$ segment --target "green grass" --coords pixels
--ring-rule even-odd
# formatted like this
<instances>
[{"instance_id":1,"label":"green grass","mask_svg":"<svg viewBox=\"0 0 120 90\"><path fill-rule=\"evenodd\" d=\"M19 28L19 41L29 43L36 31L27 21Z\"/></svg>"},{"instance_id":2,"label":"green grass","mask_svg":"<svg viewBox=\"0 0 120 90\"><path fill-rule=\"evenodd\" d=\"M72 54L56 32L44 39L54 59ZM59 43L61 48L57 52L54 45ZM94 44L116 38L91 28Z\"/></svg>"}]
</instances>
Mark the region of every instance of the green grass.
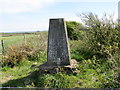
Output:
<instances>
[{"instance_id":1,"label":"green grass","mask_svg":"<svg viewBox=\"0 0 120 90\"><path fill-rule=\"evenodd\" d=\"M34 68L30 67L35 63L37 64L35 65L40 65L40 62L29 61L27 60L23 60L19 65L14 67L15 68L11 68L7 66L6 66L1 69L0 73L2 73L2 78L1 83L4 83L10 80L12 80L24 77L28 76L30 73L36 70L36 68L32 67Z\"/></svg>"},{"instance_id":2,"label":"green grass","mask_svg":"<svg viewBox=\"0 0 120 90\"><path fill-rule=\"evenodd\" d=\"M5 47L7 47L7 46L15 44L20 43L20 41L25 41L24 36L22 35L18 36L14 36L6 37L1 38L4 40ZM30 37L34 37L34 33L33 35L26 35L26 37L25 35L26 39Z\"/></svg>"},{"instance_id":3,"label":"green grass","mask_svg":"<svg viewBox=\"0 0 120 90\"><path fill-rule=\"evenodd\" d=\"M95 62L94 60L90 60L90 59L88 60L84 60L80 61L80 64L78 65L78 69L80 72L75 75L71 74L69 74L69 75L62 72L61 72L54 74L39 74L38 70L40 68L32 67L33 63L37 63L36 65L38 66L43 63L37 61L33 61L23 60L19 65L14 67L14 68L7 67L7 66L1 69L0 73L2 73L2 80L1 80L4 87L9 87L7 86L14 87L34 87L51 88L119 88L119 84L118 84L113 81L117 78L113 75L116 73L115 71L108 68L109 63L105 61L101 64L98 64L101 62ZM106 65L104 66L104 62ZM103 70L103 65L104 67L104 69Z\"/></svg>"},{"instance_id":4,"label":"green grass","mask_svg":"<svg viewBox=\"0 0 120 90\"><path fill-rule=\"evenodd\" d=\"M27 39L31 37L34 37L35 34L27 34L26 34L24 39L24 36L23 35L13 36L5 37L1 37L0 41L1 40L4 40L4 48L6 49L8 46L18 44L22 42L25 42L25 38ZM2 52L2 46L0 49L0 52Z\"/></svg>"}]
</instances>

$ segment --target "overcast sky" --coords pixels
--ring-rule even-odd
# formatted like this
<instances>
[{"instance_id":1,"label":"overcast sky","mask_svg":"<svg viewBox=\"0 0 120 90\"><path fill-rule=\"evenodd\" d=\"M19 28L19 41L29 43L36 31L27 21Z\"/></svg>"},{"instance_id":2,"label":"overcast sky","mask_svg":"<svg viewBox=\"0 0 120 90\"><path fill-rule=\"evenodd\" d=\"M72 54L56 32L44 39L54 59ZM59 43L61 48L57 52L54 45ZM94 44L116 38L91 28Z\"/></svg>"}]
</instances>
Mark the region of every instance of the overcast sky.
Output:
<instances>
[{"instance_id":1,"label":"overcast sky","mask_svg":"<svg viewBox=\"0 0 120 90\"><path fill-rule=\"evenodd\" d=\"M87 12L91 12L101 16L105 13L106 13L109 15L114 15L114 16L117 20L118 14L118 1L120 0L0 0L0 32L7 32L32 31L37 31L48 30L49 23L49 19L52 18L65 18L65 20L70 21L75 21L80 22L80 17L77 16L77 14L85 13Z\"/></svg>"}]
</instances>

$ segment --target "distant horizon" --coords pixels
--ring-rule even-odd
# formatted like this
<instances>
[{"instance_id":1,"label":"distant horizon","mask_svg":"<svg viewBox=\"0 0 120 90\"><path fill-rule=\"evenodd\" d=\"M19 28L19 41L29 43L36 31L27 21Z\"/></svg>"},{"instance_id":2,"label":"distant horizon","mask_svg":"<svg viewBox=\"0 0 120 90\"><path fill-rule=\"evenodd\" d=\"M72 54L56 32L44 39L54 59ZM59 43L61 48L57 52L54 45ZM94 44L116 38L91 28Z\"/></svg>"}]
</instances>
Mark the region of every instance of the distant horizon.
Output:
<instances>
[{"instance_id":1,"label":"distant horizon","mask_svg":"<svg viewBox=\"0 0 120 90\"><path fill-rule=\"evenodd\" d=\"M0 33L20 33L24 32L22 33L27 32L40 32L47 31L49 30L44 30L38 31L40 30L32 31L28 31L30 30L26 31L13 31L1 32Z\"/></svg>"}]
</instances>

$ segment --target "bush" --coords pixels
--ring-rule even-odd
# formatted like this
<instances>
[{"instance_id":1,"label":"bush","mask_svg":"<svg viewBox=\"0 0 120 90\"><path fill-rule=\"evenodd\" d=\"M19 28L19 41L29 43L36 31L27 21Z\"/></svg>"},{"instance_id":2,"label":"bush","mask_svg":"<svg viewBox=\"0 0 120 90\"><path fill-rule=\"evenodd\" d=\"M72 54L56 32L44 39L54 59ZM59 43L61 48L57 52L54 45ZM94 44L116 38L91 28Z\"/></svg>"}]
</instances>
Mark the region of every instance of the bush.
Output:
<instances>
[{"instance_id":1,"label":"bush","mask_svg":"<svg viewBox=\"0 0 120 90\"><path fill-rule=\"evenodd\" d=\"M23 59L24 58L31 54L32 50L29 46L23 43L22 43L18 45L12 45L8 47L5 53L7 55L3 56L2 62L2 66L6 66L5 65L13 67L15 65L20 63Z\"/></svg>"},{"instance_id":2,"label":"bush","mask_svg":"<svg viewBox=\"0 0 120 90\"><path fill-rule=\"evenodd\" d=\"M120 35L119 37L120 33L119 30L118 25L115 24L115 23L111 17L107 18L106 14L103 18L99 19L98 16L91 13L87 14L83 14L82 19L83 17L83 21L85 22L86 27L88 27L89 31L88 29L87 34L88 44L91 46L89 46L94 53L95 54L100 58L102 57L105 58L111 58L113 54L114 55L117 51L119 51L120 48L117 47L119 47Z\"/></svg>"},{"instance_id":3,"label":"bush","mask_svg":"<svg viewBox=\"0 0 120 90\"><path fill-rule=\"evenodd\" d=\"M47 33L42 33L41 35L41 33L38 35L33 36L35 37L30 38L27 40L25 41L27 42L22 42L18 44L9 46L6 50L5 55L1 58L3 58L1 62L2 62L2 66L6 66L5 65L13 67L13 66L18 64L25 58L27 58L29 60L36 61L34 60L40 61L42 62L46 60L47 48L47 38L46 40L47 36Z\"/></svg>"},{"instance_id":4,"label":"bush","mask_svg":"<svg viewBox=\"0 0 120 90\"><path fill-rule=\"evenodd\" d=\"M76 61L81 61L82 60L91 58L93 54L89 48L89 46L85 40L70 40L70 46L71 58L78 60Z\"/></svg>"},{"instance_id":5,"label":"bush","mask_svg":"<svg viewBox=\"0 0 120 90\"><path fill-rule=\"evenodd\" d=\"M67 30L68 36L71 40L75 40L82 39L81 35L84 34L83 31L81 31L79 30L84 28L82 24L74 21L71 21L67 22L69 21L66 22L67 26Z\"/></svg>"}]
</instances>

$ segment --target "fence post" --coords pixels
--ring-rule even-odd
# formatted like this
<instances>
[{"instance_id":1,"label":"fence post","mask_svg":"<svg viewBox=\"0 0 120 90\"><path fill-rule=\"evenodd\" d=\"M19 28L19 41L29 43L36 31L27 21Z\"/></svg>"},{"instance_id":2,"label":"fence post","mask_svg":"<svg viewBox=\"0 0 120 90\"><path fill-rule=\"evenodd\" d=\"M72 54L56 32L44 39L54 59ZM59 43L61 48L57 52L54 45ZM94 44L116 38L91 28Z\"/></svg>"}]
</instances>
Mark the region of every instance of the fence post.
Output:
<instances>
[{"instance_id":1,"label":"fence post","mask_svg":"<svg viewBox=\"0 0 120 90\"><path fill-rule=\"evenodd\" d=\"M4 40L1 40L2 48L2 53L4 53Z\"/></svg>"},{"instance_id":2,"label":"fence post","mask_svg":"<svg viewBox=\"0 0 120 90\"><path fill-rule=\"evenodd\" d=\"M26 35L24 34L23 33L24 39L25 45L26 43Z\"/></svg>"}]
</instances>

